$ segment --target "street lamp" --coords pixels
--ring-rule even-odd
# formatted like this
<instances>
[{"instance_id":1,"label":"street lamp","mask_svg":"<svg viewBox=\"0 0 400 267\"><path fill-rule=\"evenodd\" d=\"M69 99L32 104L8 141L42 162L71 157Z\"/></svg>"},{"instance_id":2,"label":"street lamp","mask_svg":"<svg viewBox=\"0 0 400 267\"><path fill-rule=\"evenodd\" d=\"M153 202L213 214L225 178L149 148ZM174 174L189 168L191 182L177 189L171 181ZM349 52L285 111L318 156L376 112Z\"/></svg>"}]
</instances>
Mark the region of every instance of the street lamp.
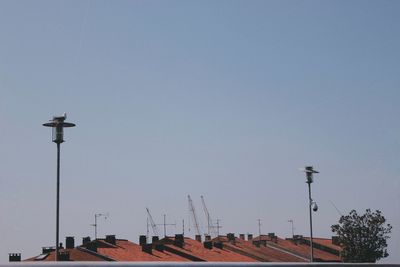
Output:
<instances>
[{"instance_id":1,"label":"street lamp","mask_svg":"<svg viewBox=\"0 0 400 267\"><path fill-rule=\"evenodd\" d=\"M313 237L312 218L312 209L315 213L318 209L318 207L315 201L312 199L311 194L311 183L313 183L313 174L315 173L319 173L318 171L314 170L312 166L306 166L304 170L303 170L306 174L306 179L307 177L306 183L308 184L309 198L309 207L310 227L310 247L311 249L310 262L313 262L314 257L313 256Z\"/></svg>"},{"instance_id":2,"label":"street lamp","mask_svg":"<svg viewBox=\"0 0 400 267\"><path fill-rule=\"evenodd\" d=\"M73 127L76 125L65 121L66 117L66 113L64 113L63 116L55 116L50 122L42 124L43 126L52 127L52 141L57 144L57 180L56 203L56 242L55 261L58 261L59 251L59 204L60 182L60 143L64 142L63 137L63 127Z\"/></svg>"}]
</instances>

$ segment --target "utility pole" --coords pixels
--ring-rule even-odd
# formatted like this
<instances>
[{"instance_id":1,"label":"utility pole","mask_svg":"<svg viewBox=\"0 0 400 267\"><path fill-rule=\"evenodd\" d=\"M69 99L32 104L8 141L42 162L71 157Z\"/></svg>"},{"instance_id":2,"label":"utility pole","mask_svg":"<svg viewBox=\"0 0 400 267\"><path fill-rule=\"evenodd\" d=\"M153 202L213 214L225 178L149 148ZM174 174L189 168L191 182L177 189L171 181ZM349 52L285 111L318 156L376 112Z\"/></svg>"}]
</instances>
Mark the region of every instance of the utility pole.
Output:
<instances>
[{"instance_id":1,"label":"utility pole","mask_svg":"<svg viewBox=\"0 0 400 267\"><path fill-rule=\"evenodd\" d=\"M259 237L259 244L261 247L261 219L258 219L258 223Z\"/></svg>"}]
</instances>

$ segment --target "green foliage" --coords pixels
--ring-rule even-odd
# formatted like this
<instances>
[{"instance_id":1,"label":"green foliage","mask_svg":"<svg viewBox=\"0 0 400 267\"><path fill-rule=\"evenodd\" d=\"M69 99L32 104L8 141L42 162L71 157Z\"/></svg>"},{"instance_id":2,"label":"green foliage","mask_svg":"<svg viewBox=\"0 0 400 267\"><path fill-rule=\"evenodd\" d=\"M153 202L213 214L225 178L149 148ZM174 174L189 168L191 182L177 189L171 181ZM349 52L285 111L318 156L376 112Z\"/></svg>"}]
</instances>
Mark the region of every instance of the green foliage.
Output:
<instances>
[{"instance_id":1,"label":"green foliage","mask_svg":"<svg viewBox=\"0 0 400 267\"><path fill-rule=\"evenodd\" d=\"M379 210L373 212L369 209L367 209L365 214L359 216L356 211L352 210L349 215L341 216L339 223L331 226L333 232L335 232L339 237L340 242L343 249L341 255L344 262L375 262L380 259L388 256L387 249L387 240L389 237L387 234L391 233L392 226L389 224L385 225L386 220Z\"/></svg>"}]
</instances>

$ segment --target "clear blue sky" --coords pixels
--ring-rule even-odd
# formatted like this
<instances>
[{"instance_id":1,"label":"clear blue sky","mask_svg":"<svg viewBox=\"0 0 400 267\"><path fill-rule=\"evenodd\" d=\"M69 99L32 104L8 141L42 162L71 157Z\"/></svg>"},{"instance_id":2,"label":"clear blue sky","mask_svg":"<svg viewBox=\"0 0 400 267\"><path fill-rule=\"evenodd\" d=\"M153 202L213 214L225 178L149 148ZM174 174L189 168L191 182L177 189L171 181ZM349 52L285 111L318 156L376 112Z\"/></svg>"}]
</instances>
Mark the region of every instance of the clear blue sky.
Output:
<instances>
[{"instance_id":1,"label":"clear blue sky","mask_svg":"<svg viewBox=\"0 0 400 267\"><path fill-rule=\"evenodd\" d=\"M400 1L82 1L0 1L0 8L0 245L0 262L8 261L7 252L23 252L23 258L39 254L42 246L53 246L55 233L55 166L56 146L52 143L50 129L40 126L54 115L66 112L77 127L66 130L66 142L62 145L61 236L74 235L79 245L83 236L93 235L92 221L95 212L110 212L110 219L99 221L99 235L112 234L135 241L146 232L146 205L150 208L156 221L161 222L164 212L169 221L179 223L188 218L187 195L191 195L202 218L200 195L204 195L212 216L221 220L222 232L257 233L257 218L262 219L262 233L274 232L283 237L291 234L289 219L294 219L296 233L308 236L307 191L304 175L297 169L310 164L321 172L315 179L312 193L321 210L314 214L316 236L331 237L330 226L338 221L339 215L332 203L344 214L351 210L380 209L394 228L389 245L390 256L385 262L399 262L400 232L400 122ZM181 226L169 228L170 234L181 231Z\"/></svg>"}]
</instances>

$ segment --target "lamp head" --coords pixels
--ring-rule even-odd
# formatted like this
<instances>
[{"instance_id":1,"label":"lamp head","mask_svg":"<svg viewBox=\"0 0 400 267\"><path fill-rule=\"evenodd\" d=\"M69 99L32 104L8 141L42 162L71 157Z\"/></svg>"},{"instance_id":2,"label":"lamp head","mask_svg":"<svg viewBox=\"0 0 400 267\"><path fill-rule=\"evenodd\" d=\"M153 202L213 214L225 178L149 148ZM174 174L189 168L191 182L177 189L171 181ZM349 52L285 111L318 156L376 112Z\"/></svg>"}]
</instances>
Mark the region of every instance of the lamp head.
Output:
<instances>
[{"instance_id":1,"label":"lamp head","mask_svg":"<svg viewBox=\"0 0 400 267\"><path fill-rule=\"evenodd\" d=\"M313 174L316 173L320 173L312 168L314 167L312 166L307 166L302 170L306 173L307 181L305 182L310 183L314 182L313 181Z\"/></svg>"},{"instance_id":2,"label":"lamp head","mask_svg":"<svg viewBox=\"0 0 400 267\"><path fill-rule=\"evenodd\" d=\"M52 127L52 141L58 144L64 142L63 135L63 128L66 127L73 127L76 125L73 123L65 122L66 117L67 117L65 112L62 116L54 116L52 120L50 120L50 122L42 124L44 125L42 126L51 127Z\"/></svg>"}]
</instances>

